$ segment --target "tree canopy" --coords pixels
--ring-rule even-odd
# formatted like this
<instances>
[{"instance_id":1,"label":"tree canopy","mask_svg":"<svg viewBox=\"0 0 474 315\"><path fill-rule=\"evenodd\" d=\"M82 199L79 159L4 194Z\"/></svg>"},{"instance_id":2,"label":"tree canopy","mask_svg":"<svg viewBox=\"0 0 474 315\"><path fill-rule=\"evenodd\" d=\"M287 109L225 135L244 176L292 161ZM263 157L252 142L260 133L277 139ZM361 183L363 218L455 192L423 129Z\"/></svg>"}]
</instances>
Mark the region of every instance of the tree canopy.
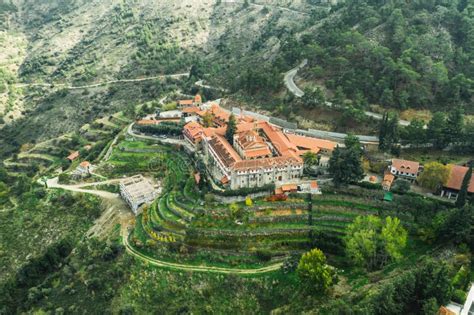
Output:
<instances>
[{"instance_id":1,"label":"tree canopy","mask_svg":"<svg viewBox=\"0 0 474 315\"><path fill-rule=\"evenodd\" d=\"M428 162L424 167L424 169L420 176L419 175L418 181L420 184L422 186L429 189L434 190L445 184L448 180L450 175L450 166L442 164L438 162Z\"/></svg>"},{"instance_id":2,"label":"tree canopy","mask_svg":"<svg viewBox=\"0 0 474 315\"><path fill-rule=\"evenodd\" d=\"M398 218L387 217L383 222L379 217L373 216L358 216L355 220L347 229L347 233L345 238L346 250L348 257L356 264L365 267L370 270L378 269L382 267L391 260L399 260L402 256L402 252L406 245L407 239L407 233Z\"/></svg>"},{"instance_id":3,"label":"tree canopy","mask_svg":"<svg viewBox=\"0 0 474 315\"><path fill-rule=\"evenodd\" d=\"M330 268L326 263L326 258L323 252L319 249L316 248L304 254L301 258L297 268L297 272L299 276L306 286L315 291L321 293L326 293L332 285L332 272Z\"/></svg>"}]
</instances>

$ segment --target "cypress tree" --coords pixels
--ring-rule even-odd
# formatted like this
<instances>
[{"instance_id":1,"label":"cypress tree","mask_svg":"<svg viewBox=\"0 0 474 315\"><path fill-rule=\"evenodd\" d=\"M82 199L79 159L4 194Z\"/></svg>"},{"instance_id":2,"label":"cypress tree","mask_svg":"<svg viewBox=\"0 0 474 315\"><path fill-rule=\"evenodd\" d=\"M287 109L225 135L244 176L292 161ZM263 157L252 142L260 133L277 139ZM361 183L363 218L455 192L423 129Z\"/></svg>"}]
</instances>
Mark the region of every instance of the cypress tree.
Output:
<instances>
[{"instance_id":1,"label":"cypress tree","mask_svg":"<svg viewBox=\"0 0 474 315\"><path fill-rule=\"evenodd\" d=\"M383 116L380 124L379 133L379 149L383 151L386 149L385 144L385 138L387 134L388 117L388 113L386 111Z\"/></svg>"},{"instance_id":2,"label":"cypress tree","mask_svg":"<svg viewBox=\"0 0 474 315\"><path fill-rule=\"evenodd\" d=\"M233 145L233 138L236 131L236 122L235 117L232 113L229 118L225 135L225 137L230 144Z\"/></svg>"},{"instance_id":3,"label":"cypress tree","mask_svg":"<svg viewBox=\"0 0 474 315\"><path fill-rule=\"evenodd\" d=\"M458 195L458 197L456 201L456 206L460 208L464 206L466 203L467 196L468 192L468 190L472 175L472 163L470 163L469 168L464 177L462 184L461 189Z\"/></svg>"}]
</instances>

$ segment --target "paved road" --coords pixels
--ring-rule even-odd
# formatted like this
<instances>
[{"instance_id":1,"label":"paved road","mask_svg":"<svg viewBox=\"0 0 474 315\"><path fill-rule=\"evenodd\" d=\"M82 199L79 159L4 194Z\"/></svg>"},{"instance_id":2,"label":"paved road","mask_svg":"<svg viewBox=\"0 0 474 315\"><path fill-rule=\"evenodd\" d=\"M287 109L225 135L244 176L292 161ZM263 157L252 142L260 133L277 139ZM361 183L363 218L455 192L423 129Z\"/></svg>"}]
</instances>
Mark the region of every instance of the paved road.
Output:
<instances>
[{"instance_id":1,"label":"paved road","mask_svg":"<svg viewBox=\"0 0 474 315\"><path fill-rule=\"evenodd\" d=\"M301 69L307 65L307 61L305 58L301 64L287 72L284 77L284 82L289 91L297 97L300 98L304 96L304 92L295 84L294 79L300 69ZM365 115L373 118L378 120L382 120L383 116L384 115L368 111L364 111ZM410 122L405 120L399 120L399 125L406 126L410 125ZM331 107L334 105L330 102L326 102L326 107Z\"/></svg>"},{"instance_id":2,"label":"paved road","mask_svg":"<svg viewBox=\"0 0 474 315\"><path fill-rule=\"evenodd\" d=\"M299 98L303 96L304 96L304 92L299 88L297 86L294 81L294 78L297 74L298 70L299 70L307 65L307 59L305 59L301 64L287 72L284 77L284 81L285 85L290 91L292 93L297 97Z\"/></svg>"},{"instance_id":3,"label":"paved road","mask_svg":"<svg viewBox=\"0 0 474 315\"><path fill-rule=\"evenodd\" d=\"M383 116L384 115L368 111L364 111L365 115L376 119L378 120L382 120ZM410 125L410 122L405 120L399 120L399 125L403 126L407 126Z\"/></svg>"},{"instance_id":4,"label":"paved road","mask_svg":"<svg viewBox=\"0 0 474 315\"><path fill-rule=\"evenodd\" d=\"M153 76L143 78L129 79L113 80L101 82L93 84L78 86L74 86L65 84L45 83L19 83L13 85L16 87L32 87L36 86L43 87L59 87L72 90L79 89L93 88L112 84L121 83L129 83L149 81L154 80L168 78L179 78L189 76L189 72L185 73L182 73L165 75Z\"/></svg>"},{"instance_id":5,"label":"paved road","mask_svg":"<svg viewBox=\"0 0 474 315\"><path fill-rule=\"evenodd\" d=\"M471 283L470 291L468 293L465 303L461 312L461 315L468 315L471 308L474 303L474 283Z\"/></svg>"}]
</instances>

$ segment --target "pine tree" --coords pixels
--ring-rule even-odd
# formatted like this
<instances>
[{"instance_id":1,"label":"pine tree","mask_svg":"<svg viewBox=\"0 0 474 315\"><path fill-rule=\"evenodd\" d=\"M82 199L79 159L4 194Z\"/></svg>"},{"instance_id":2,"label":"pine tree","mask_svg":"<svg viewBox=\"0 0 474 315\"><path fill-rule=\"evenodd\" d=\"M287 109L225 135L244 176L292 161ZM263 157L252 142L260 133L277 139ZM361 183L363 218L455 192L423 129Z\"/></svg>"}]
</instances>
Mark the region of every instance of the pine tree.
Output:
<instances>
[{"instance_id":1,"label":"pine tree","mask_svg":"<svg viewBox=\"0 0 474 315\"><path fill-rule=\"evenodd\" d=\"M329 171L333 177L333 181L336 186L344 185L361 180L364 176L364 172L360 155L360 151L353 148L341 148L337 147L334 151L332 156L329 161Z\"/></svg>"},{"instance_id":2,"label":"pine tree","mask_svg":"<svg viewBox=\"0 0 474 315\"><path fill-rule=\"evenodd\" d=\"M435 149L443 149L446 145L446 140L444 131L446 130L446 120L445 115L441 112L436 112L433 116L428 125L427 134L428 141L432 143Z\"/></svg>"},{"instance_id":3,"label":"pine tree","mask_svg":"<svg viewBox=\"0 0 474 315\"><path fill-rule=\"evenodd\" d=\"M390 115L386 112L383 116L380 126L379 133L379 149L382 151L386 151L393 148L395 144L397 144L399 140L399 132L398 128L399 124L399 119L397 114Z\"/></svg>"},{"instance_id":4,"label":"pine tree","mask_svg":"<svg viewBox=\"0 0 474 315\"><path fill-rule=\"evenodd\" d=\"M464 125L464 121L463 110L461 107L457 107L449 113L446 123L444 133L446 138L449 142L453 142L460 141L463 133Z\"/></svg>"},{"instance_id":5,"label":"pine tree","mask_svg":"<svg viewBox=\"0 0 474 315\"><path fill-rule=\"evenodd\" d=\"M472 169L473 167L471 162L469 168L464 177L461 187L461 189L459 193L456 201L456 205L458 208L462 208L466 203L467 196L468 192L468 190L472 175Z\"/></svg>"}]
</instances>

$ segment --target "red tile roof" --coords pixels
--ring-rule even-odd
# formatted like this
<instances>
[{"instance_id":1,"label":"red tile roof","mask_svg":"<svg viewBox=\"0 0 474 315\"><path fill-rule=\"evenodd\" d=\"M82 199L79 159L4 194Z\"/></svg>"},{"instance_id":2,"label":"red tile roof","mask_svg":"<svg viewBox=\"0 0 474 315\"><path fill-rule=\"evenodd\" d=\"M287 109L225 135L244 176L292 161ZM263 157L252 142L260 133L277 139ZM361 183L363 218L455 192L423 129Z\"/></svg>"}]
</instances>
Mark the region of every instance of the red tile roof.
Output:
<instances>
[{"instance_id":1,"label":"red tile roof","mask_svg":"<svg viewBox=\"0 0 474 315\"><path fill-rule=\"evenodd\" d=\"M91 163L87 161L84 161L80 163L80 166L84 168L90 167L91 165Z\"/></svg>"},{"instance_id":2,"label":"red tile roof","mask_svg":"<svg viewBox=\"0 0 474 315\"><path fill-rule=\"evenodd\" d=\"M294 192L298 190L296 189L298 189L296 184L284 184L286 185L282 185L281 188L283 192Z\"/></svg>"},{"instance_id":3,"label":"red tile roof","mask_svg":"<svg viewBox=\"0 0 474 315\"><path fill-rule=\"evenodd\" d=\"M382 186L390 188L393 183L394 179L395 181L395 176L393 174L389 173L387 175L386 173L382 182Z\"/></svg>"},{"instance_id":4,"label":"red tile roof","mask_svg":"<svg viewBox=\"0 0 474 315\"><path fill-rule=\"evenodd\" d=\"M460 190L465 176L468 170L468 167L453 165L451 168L450 176L446 185L444 186L447 188L455 190ZM474 175L472 176L471 177L470 182L468 188L468 192L473 193L474 193Z\"/></svg>"},{"instance_id":5,"label":"red tile roof","mask_svg":"<svg viewBox=\"0 0 474 315\"><path fill-rule=\"evenodd\" d=\"M72 152L67 158L68 160L73 161L77 158L78 158L80 154L79 151L74 151L76 152Z\"/></svg>"},{"instance_id":6,"label":"red tile roof","mask_svg":"<svg viewBox=\"0 0 474 315\"><path fill-rule=\"evenodd\" d=\"M232 167L237 162L242 160L239 155L224 137L219 135L214 135L209 142L210 145L219 158L226 167Z\"/></svg>"},{"instance_id":7,"label":"red tile roof","mask_svg":"<svg viewBox=\"0 0 474 315\"><path fill-rule=\"evenodd\" d=\"M181 100L177 102L179 103L177 104L182 105L189 106L193 105L193 100Z\"/></svg>"},{"instance_id":8,"label":"red tile roof","mask_svg":"<svg viewBox=\"0 0 474 315\"><path fill-rule=\"evenodd\" d=\"M331 141L298 135L292 134L285 134L289 141L295 145L299 148L303 148L305 150L309 150L317 154L321 149L329 151L333 151L337 145L337 143Z\"/></svg>"},{"instance_id":9,"label":"red tile roof","mask_svg":"<svg viewBox=\"0 0 474 315\"><path fill-rule=\"evenodd\" d=\"M456 313L450 310L444 306L441 306L438 312L438 315L456 315Z\"/></svg>"},{"instance_id":10,"label":"red tile roof","mask_svg":"<svg viewBox=\"0 0 474 315\"><path fill-rule=\"evenodd\" d=\"M392 162L392 167L393 167L399 171L415 175L418 173L420 165L418 162L405 160L397 159L393 159Z\"/></svg>"},{"instance_id":11,"label":"red tile roof","mask_svg":"<svg viewBox=\"0 0 474 315\"><path fill-rule=\"evenodd\" d=\"M262 129L271 142L275 149L283 156L296 156L297 149L295 145L289 141L287 137L282 133L280 129L272 126L266 122L261 122L259 125Z\"/></svg>"},{"instance_id":12,"label":"red tile roof","mask_svg":"<svg viewBox=\"0 0 474 315\"><path fill-rule=\"evenodd\" d=\"M237 125L236 133L240 133L249 131L257 128L258 124L254 122L242 122L238 124Z\"/></svg>"},{"instance_id":13,"label":"red tile roof","mask_svg":"<svg viewBox=\"0 0 474 315\"><path fill-rule=\"evenodd\" d=\"M200 94L197 94L194 98L194 102L197 103L202 103L202 96L201 98Z\"/></svg>"},{"instance_id":14,"label":"red tile roof","mask_svg":"<svg viewBox=\"0 0 474 315\"><path fill-rule=\"evenodd\" d=\"M318 181L311 181L310 185L311 189L318 189L319 187L318 183L316 182Z\"/></svg>"},{"instance_id":15,"label":"red tile roof","mask_svg":"<svg viewBox=\"0 0 474 315\"><path fill-rule=\"evenodd\" d=\"M269 148L267 147L263 147L265 148L255 149L251 149L243 151L245 158L251 159L256 158L263 157L267 157L271 156L271 152Z\"/></svg>"},{"instance_id":16,"label":"red tile roof","mask_svg":"<svg viewBox=\"0 0 474 315\"><path fill-rule=\"evenodd\" d=\"M254 158L267 156L271 156L272 152L261 136L254 130L250 130L239 134L236 140L236 144L242 148L243 154L245 158Z\"/></svg>"},{"instance_id":17,"label":"red tile roof","mask_svg":"<svg viewBox=\"0 0 474 315\"><path fill-rule=\"evenodd\" d=\"M183 113L191 114L192 113L197 113L201 111L199 107L195 106L190 106L192 107L187 107L182 110Z\"/></svg>"},{"instance_id":18,"label":"red tile roof","mask_svg":"<svg viewBox=\"0 0 474 315\"><path fill-rule=\"evenodd\" d=\"M225 185L225 184L229 183L229 178L226 176L225 176L221 179L221 183Z\"/></svg>"},{"instance_id":19,"label":"red tile roof","mask_svg":"<svg viewBox=\"0 0 474 315\"><path fill-rule=\"evenodd\" d=\"M186 136L195 143L199 142L202 138L203 132L204 131L202 127L199 123L193 121L185 125L183 129L183 134Z\"/></svg>"},{"instance_id":20,"label":"red tile roof","mask_svg":"<svg viewBox=\"0 0 474 315\"><path fill-rule=\"evenodd\" d=\"M208 128L204 128L204 133L206 137L211 137L216 134L218 135L225 136L226 131L226 127L221 127L217 128L212 127Z\"/></svg>"}]
</instances>

